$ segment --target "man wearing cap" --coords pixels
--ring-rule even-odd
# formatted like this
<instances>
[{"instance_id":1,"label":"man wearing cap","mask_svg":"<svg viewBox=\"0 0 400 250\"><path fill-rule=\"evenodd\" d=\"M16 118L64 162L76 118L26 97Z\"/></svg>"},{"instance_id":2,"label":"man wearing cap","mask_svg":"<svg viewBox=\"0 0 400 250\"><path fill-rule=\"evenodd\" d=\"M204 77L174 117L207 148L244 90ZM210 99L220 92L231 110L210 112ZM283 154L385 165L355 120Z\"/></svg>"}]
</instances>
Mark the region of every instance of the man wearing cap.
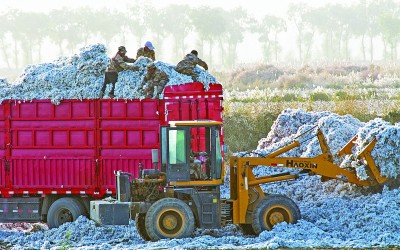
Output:
<instances>
[{"instance_id":1,"label":"man wearing cap","mask_svg":"<svg viewBox=\"0 0 400 250\"><path fill-rule=\"evenodd\" d=\"M137 60L140 56L147 57L155 61L155 49L151 42L149 41L147 41L144 46L144 47L138 49L136 58Z\"/></svg>"},{"instance_id":2,"label":"man wearing cap","mask_svg":"<svg viewBox=\"0 0 400 250\"><path fill-rule=\"evenodd\" d=\"M156 67L154 63L149 63L146 68L147 68L147 73L138 89L139 91L143 90L142 94L146 98L159 98L166 84L168 83L169 79L168 75L164 72ZM147 87L144 91L143 89L146 85L147 83ZM156 92L158 93L154 94L155 90L156 87L157 88Z\"/></svg>"},{"instance_id":3,"label":"man wearing cap","mask_svg":"<svg viewBox=\"0 0 400 250\"><path fill-rule=\"evenodd\" d=\"M109 97L113 98L114 96L115 83L117 82L118 78L118 72L125 70L132 70L136 71L140 69L136 66L130 65L126 63L134 63L135 59L127 57L126 55L127 49L123 46L119 46L118 51L114 57L110 60L109 64L106 69L105 74L104 82L100 93L100 98L102 98L105 92L107 84L110 83L112 84L112 88L109 94Z\"/></svg>"},{"instance_id":4,"label":"man wearing cap","mask_svg":"<svg viewBox=\"0 0 400 250\"><path fill-rule=\"evenodd\" d=\"M208 70L208 66L204 61L199 58L198 57L198 52L195 50L193 50L182 59L177 65L175 69L178 72L182 74L188 75L192 77L193 81L197 81L198 76L197 75L194 71L194 70L197 64L198 65L202 67L206 70Z\"/></svg>"}]
</instances>

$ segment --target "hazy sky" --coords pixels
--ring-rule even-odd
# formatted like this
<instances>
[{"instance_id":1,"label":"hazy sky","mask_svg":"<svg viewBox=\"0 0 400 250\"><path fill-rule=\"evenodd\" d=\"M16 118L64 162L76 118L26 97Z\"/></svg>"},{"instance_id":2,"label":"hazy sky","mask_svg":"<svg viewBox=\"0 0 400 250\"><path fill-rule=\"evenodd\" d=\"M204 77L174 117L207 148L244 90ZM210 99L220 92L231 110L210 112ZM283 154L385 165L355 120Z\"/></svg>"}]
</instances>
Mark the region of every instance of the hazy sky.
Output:
<instances>
[{"instance_id":1,"label":"hazy sky","mask_svg":"<svg viewBox=\"0 0 400 250\"><path fill-rule=\"evenodd\" d=\"M71 8L76 7L89 6L93 8L97 7L101 9L105 8L123 10L131 3L150 3L154 6L164 7L169 4L186 4L190 6L203 6L220 7L229 10L240 6L248 11L248 13L259 19L266 15L285 16L287 8L290 3L295 3L304 2L313 7L317 7L322 5L338 3L344 5L355 2L357 0L149 0L145 1L139 0L0 0L0 11L4 11L10 8L15 8L24 11L33 11L46 12L55 9L61 9L66 7ZM238 59L244 63L250 62L257 63L262 60L261 55L261 50L256 37L246 36L243 42L238 46ZM288 41L293 41L293 32L287 32L283 40ZM134 44L130 46L136 47L141 46L141 44ZM289 46L295 45L291 42ZM153 39L150 36L146 39Z\"/></svg>"},{"instance_id":2,"label":"hazy sky","mask_svg":"<svg viewBox=\"0 0 400 250\"><path fill-rule=\"evenodd\" d=\"M170 4L187 4L191 6L195 6L206 5L216 7L221 7L225 9L231 9L240 6L246 9L251 13L255 15L276 14L283 14L285 11L289 3L305 2L311 6L318 6L333 3L347 4L348 3L354 2L354 0L301 0L303 1L295 0L148 0L145 2L149 2L156 6L164 6ZM115 8L119 9L124 7L128 3L139 2L143 2L145 1L131 0L1 0L0 9L11 7L23 10L30 10L45 11L52 9L62 8L63 6L74 7L74 6L78 7L85 5L93 7L97 6L102 7Z\"/></svg>"}]
</instances>

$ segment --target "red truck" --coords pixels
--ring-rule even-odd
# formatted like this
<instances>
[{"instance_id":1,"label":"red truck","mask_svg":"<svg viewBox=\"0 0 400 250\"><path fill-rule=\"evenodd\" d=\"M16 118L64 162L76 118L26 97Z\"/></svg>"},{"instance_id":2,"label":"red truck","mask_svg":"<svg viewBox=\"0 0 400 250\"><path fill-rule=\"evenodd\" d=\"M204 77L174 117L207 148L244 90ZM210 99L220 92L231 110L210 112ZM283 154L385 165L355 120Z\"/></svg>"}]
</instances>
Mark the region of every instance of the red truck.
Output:
<instances>
[{"instance_id":1,"label":"red truck","mask_svg":"<svg viewBox=\"0 0 400 250\"><path fill-rule=\"evenodd\" d=\"M90 201L101 199L116 193L114 171L118 170L138 174L140 163L147 169L154 168L152 161L152 149L159 149L160 126L167 125L169 121L192 120L209 120L222 121L222 88L220 84L209 84L210 88L206 91L202 83L196 82L165 87L164 99L120 100L103 99L83 100L64 100L58 105L52 104L50 100L41 100L25 101L11 100L3 101L0 106L0 222L47 222L50 227L56 227L66 222L72 221L81 215L88 215Z\"/></svg>"}]
</instances>

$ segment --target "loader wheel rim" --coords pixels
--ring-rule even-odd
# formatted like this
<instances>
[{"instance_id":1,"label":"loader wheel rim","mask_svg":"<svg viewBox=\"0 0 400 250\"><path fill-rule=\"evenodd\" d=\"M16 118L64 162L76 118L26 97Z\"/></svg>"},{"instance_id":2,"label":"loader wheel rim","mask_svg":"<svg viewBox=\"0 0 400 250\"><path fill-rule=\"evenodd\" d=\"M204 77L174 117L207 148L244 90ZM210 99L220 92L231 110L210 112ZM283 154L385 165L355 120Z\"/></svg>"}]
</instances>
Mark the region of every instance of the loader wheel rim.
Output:
<instances>
[{"instance_id":1,"label":"loader wheel rim","mask_svg":"<svg viewBox=\"0 0 400 250\"><path fill-rule=\"evenodd\" d=\"M160 233L166 237L174 237L178 235L182 232L184 223L184 217L180 211L174 210L166 210L162 212L161 212L158 218L157 219L157 226Z\"/></svg>"},{"instance_id":2,"label":"loader wheel rim","mask_svg":"<svg viewBox=\"0 0 400 250\"><path fill-rule=\"evenodd\" d=\"M283 217L282 213L276 212L274 212L270 214L269 219L271 223L272 224L274 225L284 221L284 215Z\"/></svg>"},{"instance_id":3,"label":"loader wheel rim","mask_svg":"<svg viewBox=\"0 0 400 250\"><path fill-rule=\"evenodd\" d=\"M280 206L274 206L267 210L266 211L264 214L264 220L263 220L267 227L272 229L273 226L277 224L286 221L284 222L290 223L292 220L291 212L284 207Z\"/></svg>"},{"instance_id":4,"label":"loader wheel rim","mask_svg":"<svg viewBox=\"0 0 400 250\"><path fill-rule=\"evenodd\" d=\"M162 226L167 229L170 230L174 230L172 229L176 228L177 224L178 224L177 219L175 216L169 215L167 215L163 217L162 222Z\"/></svg>"}]
</instances>

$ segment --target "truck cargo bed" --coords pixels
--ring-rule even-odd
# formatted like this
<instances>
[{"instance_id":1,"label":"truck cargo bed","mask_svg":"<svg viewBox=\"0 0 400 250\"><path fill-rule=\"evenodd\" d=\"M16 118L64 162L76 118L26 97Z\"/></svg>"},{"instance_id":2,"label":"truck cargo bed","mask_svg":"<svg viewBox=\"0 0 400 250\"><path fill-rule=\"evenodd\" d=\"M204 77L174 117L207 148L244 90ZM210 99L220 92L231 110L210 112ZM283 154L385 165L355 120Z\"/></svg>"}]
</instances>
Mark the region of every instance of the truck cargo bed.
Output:
<instances>
[{"instance_id":1,"label":"truck cargo bed","mask_svg":"<svg viewBox=\"0 0 400 250\"><path fill-rule=\"evenodd\" d=\"M143 163L146 168L153 168L151 160L151 149L159 149L159 125L165 125L172 120L186 120L209 119L222 121L222 88L220 84L211 84L209 90L205 91L202 83L190 83L188 84L165 87L164 99L123 100L107 99L79 100L64 100L58 105L52 104L50 100L35 100L26 102L17 100L4 101L0 106L0 178L0 197L25 196L53 194L67 194L88 195L94 197L102 197L107 194L115 193L114 169L137 174L139 162Z\"/></svg>"}]
</instances>

